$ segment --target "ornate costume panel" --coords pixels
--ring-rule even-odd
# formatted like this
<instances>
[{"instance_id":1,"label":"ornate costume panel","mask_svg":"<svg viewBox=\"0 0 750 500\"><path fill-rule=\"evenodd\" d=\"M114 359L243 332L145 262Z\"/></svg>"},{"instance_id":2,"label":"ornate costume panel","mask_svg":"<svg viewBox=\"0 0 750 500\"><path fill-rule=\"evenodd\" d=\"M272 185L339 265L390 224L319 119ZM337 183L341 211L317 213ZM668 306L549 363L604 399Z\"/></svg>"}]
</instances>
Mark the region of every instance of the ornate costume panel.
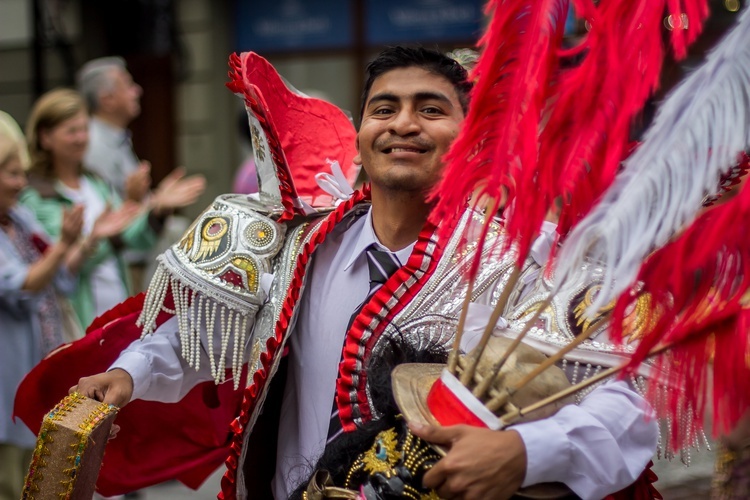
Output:
<instances>
[{"instance_id":1,"label":"ornate costume panel","mask_svg":"<svg viewBox=\"0 0 750 500\"><path fill-rule=\"evenodd\" d=\"M286 227L274 221L274 213L249 196L232 194L218 197L211 206L198 217L179 241L158 258L159 264L147 293L143 311L138 321L146 335L154 331L158 314L162 311L173 313L178 319L182 355L191 367L199 369L202 339L213 352L215 343L214 336L218 330L218 351L209 356L212 376L218 383L224 380L227 360L229 353L236 388L240 382L239 372L244 361L247 335L255 320L255 316L266 299L266 292L261 285L265 277L271 274L273 260L285 241ZM174 306L173 311L166 304L169 292ZM201 338L205 326L206 339Z\"/></svg>"},{"instance_id":2,"label":"ornate costume panel","mask_svg":"<svg viewBox=\"0 0 750 500\"><path fill-rule=\"evenodd\" d=\"M467 211L440 255L436 257L430 247L438 244L432 240L425 242L425 261L438 260L432 271L425 265L426 277L420 282L417 276L406 282L403 288L399 287L382 309L368 325L358 342L360 355L351 377L353 386L362 385L362 380L366 380L364 359L379 355L382 349L387 349L392 340L407 343L420 350L441 347L448 351L453 341L460 313L469 285L463 274L467 265L472 261L478 245L468 245L462 254L456 254L455 249L474 225L483 223L484 216L478 212ZM495 258L504 244L502 228L493 221L482 253L484 257L478 272L472 296L474 300L483 295L491 295L504 286L513 267L515 252L502 252L502 257ZM349 401L355 402L352 420L358 425L365 423L370 417L356 409L366 403L372 418L379 418L377 411L370 403L371 399L369 386L365 382L364 392L366 401L362 401L358 395L351 393ZM382 321L397 302L405 303L404 307L378 329ZM414 293L410 300L403 300L407 293Z\"/></svg>"}]
</instances>

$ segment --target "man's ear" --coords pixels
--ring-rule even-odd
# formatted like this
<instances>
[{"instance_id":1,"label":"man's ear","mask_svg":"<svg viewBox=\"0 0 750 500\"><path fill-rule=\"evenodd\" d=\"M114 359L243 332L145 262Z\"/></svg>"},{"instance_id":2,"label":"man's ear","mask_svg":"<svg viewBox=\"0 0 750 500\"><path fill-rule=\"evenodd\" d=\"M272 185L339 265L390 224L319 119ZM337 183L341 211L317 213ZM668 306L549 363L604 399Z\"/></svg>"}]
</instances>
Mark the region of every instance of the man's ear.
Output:
<instances>
[{"instance_id":1,"label":"man's ear","mask_svg":"<svg viewBox=\"0 0 750 500\"><path fill-rule=\"evenodd\" d=\"M112 92L103 92L98 95L97 106L97 110L102 110L106 112L109 112L111 108L112 98Z\"/></svg>"},{"instance_id":2,"label":"man's ear","mask_svg":"<svg viewBox=\"0 0 750 500\"><path fill-rule=\"evenodd\" d=\"M354 164L362 166L362 161L360 153L359 137L358 133L355 140L355 146L357 151L357 155L352 160Z\"/></svg>"}]
</instances>

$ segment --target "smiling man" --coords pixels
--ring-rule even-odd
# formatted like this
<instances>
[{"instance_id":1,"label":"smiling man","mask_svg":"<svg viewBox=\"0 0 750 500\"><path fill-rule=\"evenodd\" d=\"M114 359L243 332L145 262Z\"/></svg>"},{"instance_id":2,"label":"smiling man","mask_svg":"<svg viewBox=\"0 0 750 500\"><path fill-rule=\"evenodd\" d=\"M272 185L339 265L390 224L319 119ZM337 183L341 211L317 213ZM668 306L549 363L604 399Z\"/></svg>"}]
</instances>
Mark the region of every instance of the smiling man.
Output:
<instances>
[{"instance_id":1,"label":"smiling man","mask_svg":"<svg viewBox=\"0 0 750 500\"><path fill-rule=\"evenodd\" d=\"M286 237L273 263L274 281L258 313L243 357L255 373L248 380L241 412L235 423L227 472L222 483L224 498L285 498L310 476L312 463L344 432L354 431L376 415L369 403L369 388L363 361L364 353L387 351L394 338L415 348L450 348L467 284L456 277L456 258L473 259L473 254L457 257L453 252L467 223L483 217L468 212L449 241L437 241L436 228L426 222L430 208L426 195L442 174L443 159L465 116L470 87L465 70L453 60L435 51L397 47L385 50L368 66L355 161L363 166L371 180L371 204L365 194L357 194L328 215L312 217L306 223L281 227L269 218L262 219ZM203 347L195 353L205 359L197 370L189 369L181 356L182 328L197 321L189 303L142 341L135 341L105 373L80 379L78 391L121 406L136 398L165 402L178 401L197 383L213 379L208 352L218 352L220 345L207 340L206 329L213 339L224 338L224 321L212 323L197 316ZM479 298L489 304L512 266L513 257L487 260L475 289L487 291ZM197 260L208 251L202 233L216 229L221 238L230 238L211 215L195 223L204 230L190 231L178 245L183 249L201 248ZM513 485L519 486L526 472L524 444L516 432L509 433L514 455ZM650 455L649 444L644 444L646 461ZM628 481L627 474L619 474L619 481ZM214 247L235 242L221 240Z\"/></svg>"}]
</instances>

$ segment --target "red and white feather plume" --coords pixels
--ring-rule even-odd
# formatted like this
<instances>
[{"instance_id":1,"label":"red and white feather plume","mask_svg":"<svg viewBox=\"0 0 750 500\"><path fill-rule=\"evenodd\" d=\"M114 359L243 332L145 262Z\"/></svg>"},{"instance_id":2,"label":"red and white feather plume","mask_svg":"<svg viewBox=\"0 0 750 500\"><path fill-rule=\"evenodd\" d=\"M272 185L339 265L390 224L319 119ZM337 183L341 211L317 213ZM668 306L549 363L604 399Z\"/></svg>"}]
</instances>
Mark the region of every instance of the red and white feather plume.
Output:
<instances>
[{"instance_id":1,"label":"red and white feather plume","mask_svg":"<svg viewBox=\"0 0 750 500\"><path fill-rule=\"evenodd\" d=\"M738 155L750 145L750 9L746 9L735 27L708 56L706 62L675 89L661 106L652 126L647 132L643 142L625 162L623 170L595 208L572 230L559 254L556 270L559 285L580 270L584 261L589 260L602 263L605 269L603 288L591 310L597 309L608 303L633 284L641 264L650 252L666 243L675 234L692 221L702 208L704 198L717 192L720 182L737 164Z\"/></svg>"},{"instance_id":2,"label":"red and white feather plume","mask_svg":"<svg viewBox=\"0 0 750 500\"><path fill-rule=\"evenodd\" d=\"M750 345L748 341L750 322L750 238L741 225L750 218L750 187L746 183L737 196L725 203L709 209L677 238L651 255L640 268L638 292L624 294L618 299L613 312L613 335L616 339L622 332L622 324L626 312L641 294L648 294L650 306L646 323L651 326L646 330L630 363L630 368L636 368L657 346L667 346L669 350L656 359L656 376L651 378L652 390L664 384L677 390L671 391L665 409L668 416L694 419L693 425L701 425L709 397L713 412L715 433L730 430L750 404ZM673 440L678 445L690 436L676 435L680 428L675 426ZM693 408L692 412L685 415L685 408Z\"/></svg>"},{"instance_id":3,"label":"red and white feather plume","mask_svg":"<svg viewBox=\"0 0 750 500\"><path fill-rule=\"evenodd\" d=\"M692 43L700 32L708 11L707 0L633 1L602 1L595 7L587 1L581 0L575 4L591 28L579 46L567 52L582 58L581 64L560 73L558 89L546 123L540 137L539 171L558 171L556 184L541 184L541 188L551 190L544 195L548 199L560 198L561 207L558 231L563 236L590 211L595 202L611 184L624 158L628 153L633 121L658 86L666 49L662 40L664 16L668 14L678 24L672 32L672 47L676 59L685 58L687 44ZM691 22L682 29L687 15Z\"/></svg>"}]
</instances>

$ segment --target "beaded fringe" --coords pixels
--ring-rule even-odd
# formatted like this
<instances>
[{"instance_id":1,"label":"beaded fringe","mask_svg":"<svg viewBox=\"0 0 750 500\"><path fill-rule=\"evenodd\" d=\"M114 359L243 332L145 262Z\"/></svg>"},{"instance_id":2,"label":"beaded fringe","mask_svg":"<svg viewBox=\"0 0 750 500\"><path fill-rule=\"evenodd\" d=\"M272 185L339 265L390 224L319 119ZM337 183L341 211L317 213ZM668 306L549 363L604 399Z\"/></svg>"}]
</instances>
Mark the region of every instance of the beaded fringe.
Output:
<instances>
[{"instance_id":1,"label":"beaded fringe","mask_svg":"<svg viewBox=\"0 0 750 500\"><path fill-rule=\"evenodd\" d=\"M248 330L249 311L240 312L187 286L160 264L157 269L147 291L142 312L135 324L143 329L141 339L154 332L158 315L163 311L177 316L181 350L181 354L191 368L199 371L201 360L201 325L205 325L206 337L206 350L210 352L209 359L211 374L217 385L224 382L229 349L231 343L231 365L234 389L239 387L241 373ZM220 351L218 355L212 347L215 341L214 336L217 321L220 328ZM171 288L175 309L170 309L164 305L165 298Z\"/></svg>"},{"instance_id":2,"label":"beaded fringe","mask_svg":"<svg viewBox=\"0 0 750 500\"><path fill-rule=\"evenodd\" d=\"M676 389L659 384L658 388L650 389L646 377L631 375L629 381L638 394L650 402L659 420L659 433L656 454L657 458L671 461L678 455L683 464L690 467L692 451L711 450L710 443L703 428L694 423L694 410L690 405L686 398L681 398L682 405L676 423L674 418L669 416L668 405L673 393ZM572 385L596 375L604 368L600 365L595 365L588 363L570 362L564 358L558 365L568 376ZM596 384L576 393L576 404L578 404L597 387L605 381ZM681 437L682 444L676 455L672 438L676 435Z\"/></svg>"},{"instance_id":3,"label":"beaded fringe","mask_svg":"<svg viewBox=\"0 0 750 500\"><path fill-rule=\"evenodd\" d=\"M668 415L660 420L657 458L671 460L675 458L675 450L677 443L673 443L673 437L678 436L682 444L678 451L681 462L687 466L691 465L691 454L693 450L699 451L704 448L710 450L710 444L702 426L695 423L695 410L686 398L680 398L680 406L676 418L669 416L669 405L673 392L678 389L659 384L658 388L652 388L650 401L657 415ZM640 376L640 382L637 388L645 394L647 382Z\"/></svg>"}]
</instances>

